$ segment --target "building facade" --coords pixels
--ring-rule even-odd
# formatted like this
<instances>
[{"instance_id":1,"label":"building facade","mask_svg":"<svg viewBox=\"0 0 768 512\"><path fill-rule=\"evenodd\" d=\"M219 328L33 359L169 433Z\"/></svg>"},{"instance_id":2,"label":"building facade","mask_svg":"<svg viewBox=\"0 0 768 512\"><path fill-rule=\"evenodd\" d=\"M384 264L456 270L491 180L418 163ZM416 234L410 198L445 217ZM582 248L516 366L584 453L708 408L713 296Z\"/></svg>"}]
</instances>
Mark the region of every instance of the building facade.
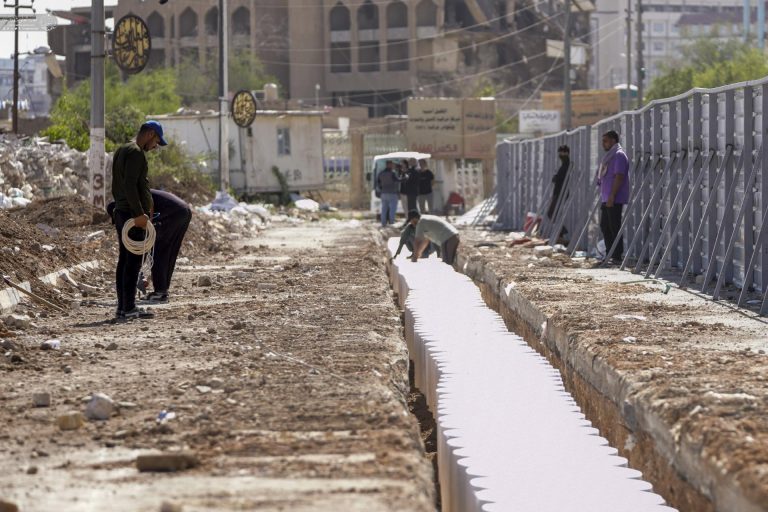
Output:
<instances>
[{"instance_id":1,"label":"building facade","mask_svg":"<svg viewBox=\"0 0 768 512\"><path fill-rule=\"evenodd\" d=\"M51 88L54 80L49 71L46 54L48 49L43 47L39 52L19 59L19 111L21 117L30 118L48 117L52 104ZM12 109L13 101L13 78L14 60L9 58L0 59L0 106Z\"/></svg>"},{"instance_id":2,"label":"building facade","mask_svg":"<svg viewBox=\"0 0 768 512\"><path fill-rule=\"evenodd\" d=\"M663 72L663 66L679 57L681 48L692 43L698 38L711 35L709 30L699 29L695 22L689 30L691 20L728 20L741 19L743 0L644 0L643 5L643 56L645 68L645 86ZM627 82L627 35L626 22L628 5L632 8L631 42L632 84L637 85L636 63L637 64L636 0L596 0L596 9L591 16L593 64L590 73L590 84L592 88L611 88ZM741 38L743 33L741 22L728 21L727 31L722 32L723 38Z\"/></svg>"}]
</instances>

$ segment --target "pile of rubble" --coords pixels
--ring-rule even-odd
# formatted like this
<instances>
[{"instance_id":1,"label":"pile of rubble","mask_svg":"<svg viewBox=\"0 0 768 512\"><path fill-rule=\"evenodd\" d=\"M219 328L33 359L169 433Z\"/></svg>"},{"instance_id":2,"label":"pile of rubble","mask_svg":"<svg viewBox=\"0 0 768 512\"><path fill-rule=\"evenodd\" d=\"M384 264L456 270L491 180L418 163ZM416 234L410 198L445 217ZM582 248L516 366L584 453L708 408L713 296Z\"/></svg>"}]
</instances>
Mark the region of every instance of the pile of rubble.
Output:
<instances>
[{"instance_id":1,"label":"pile of rubble","mask_svg":"<svg viewBox=\"0 0 768 512\"><path fill-rule=\"evenodd\" d=\"M65 143L52 143L43 138L31 138L21 139L10 137L0 137L0 208L8 208L18 206L26 206L31 199L36 198L86 193L88 175L87 154L70 148Z\"/></svg>"}]
</instances>

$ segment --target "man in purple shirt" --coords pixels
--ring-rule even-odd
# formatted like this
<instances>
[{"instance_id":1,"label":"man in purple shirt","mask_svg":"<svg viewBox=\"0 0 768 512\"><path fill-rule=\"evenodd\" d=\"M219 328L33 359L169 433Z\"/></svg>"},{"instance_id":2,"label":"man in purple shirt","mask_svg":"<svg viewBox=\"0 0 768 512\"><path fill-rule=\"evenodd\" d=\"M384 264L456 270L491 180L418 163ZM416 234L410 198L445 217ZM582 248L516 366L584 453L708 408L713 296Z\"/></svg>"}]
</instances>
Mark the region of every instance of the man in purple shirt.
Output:
<instances>
[{"instance_id":1,"label":"man in purple shirt","mask_svg":"<svg viewBox=\"0 0 768 512\"><path fill-rule=\"evenodd\" d=\"M618 236L622 221L623 206L628 203L630 186L629 177L629 162L628 157L619 143L619 134L614 131L609 131L602 136L602 147L606 151L598 170L597 184L600 188L601 200L601 211L600 226L605 243L606 251L606 257ZM623 259L623 239L619 238L611 258L613 263L620 264Z\"/></svg>"}]
</instances>

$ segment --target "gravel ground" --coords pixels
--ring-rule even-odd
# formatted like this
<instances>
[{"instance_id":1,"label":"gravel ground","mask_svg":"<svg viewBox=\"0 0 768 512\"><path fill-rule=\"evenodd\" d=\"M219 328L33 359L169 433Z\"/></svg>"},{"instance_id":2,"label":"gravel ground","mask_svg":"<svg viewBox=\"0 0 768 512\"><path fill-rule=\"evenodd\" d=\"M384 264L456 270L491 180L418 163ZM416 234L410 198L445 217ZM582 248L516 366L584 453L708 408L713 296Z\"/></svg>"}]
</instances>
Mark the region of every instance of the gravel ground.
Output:
<instances>
[{"instance_id":1,"label":"gravel ground","mask_svg":"<svg viewBox=\"0 0 768 512\"><path fill-rule=\"evenodd\" d=\"M407 359L399 319L384 272L383 257L369 229L357 222L324 221L274 225L257 236L219 254L188 254L194 263L177 267L170 304L156 307L157 318L116 325L108 319L114 310L110 267L79 279L102 290L66 316L44 314L33 304L21 309L36 316L27 328L11 328L4 334L5 356L0 359L0 462L0 497L26 511L145 510L198 510L269 510L419 511L434 510L434 485L416 419L408 413ZM106 393L118 405L106 421L89 420L76 430L60 430L56 418L69 412L85 413L90 395ZM168 473L138 472L136 456L155 453L192 455L200 464L189 469ZM33 393L50 393L49 407L33 407ZM40 350L40 343L53 337L61 340L61 350ZM158 421L160 411L172 412L173 419ZM210 279L210 286L198 286L201 277Z\"/></svg>"}]
</instances>

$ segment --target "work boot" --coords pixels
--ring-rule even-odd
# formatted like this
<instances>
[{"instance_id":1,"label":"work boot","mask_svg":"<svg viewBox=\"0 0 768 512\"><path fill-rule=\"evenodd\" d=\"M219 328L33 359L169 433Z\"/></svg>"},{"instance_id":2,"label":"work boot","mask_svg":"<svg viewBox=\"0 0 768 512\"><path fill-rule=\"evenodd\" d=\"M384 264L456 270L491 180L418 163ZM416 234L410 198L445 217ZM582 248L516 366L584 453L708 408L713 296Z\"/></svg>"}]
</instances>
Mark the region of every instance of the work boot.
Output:
<instances>
[{"instance_id":1,"label":"work boot","mask_svg":"<svg viewBox=\"0 0 768 512\"><path fill-rule=\"evenodd\" d=\"M134 307L133 309L124 312L121 319L127 321L135 319L151 319L155 317L155 314L148 310L140 308Z\"/></svg>"},{"instance_id":2,"label":"work boot","mask_svg":"<svg viewBox=\"0 0 768 512\"><path fill-rule=\"evenodd\" d=\"M168 298L168 293L166 292L153 291L147 295L145 299L148 303L153 304L167 303L169 299Z\"/></svg>"}]
</instances>

